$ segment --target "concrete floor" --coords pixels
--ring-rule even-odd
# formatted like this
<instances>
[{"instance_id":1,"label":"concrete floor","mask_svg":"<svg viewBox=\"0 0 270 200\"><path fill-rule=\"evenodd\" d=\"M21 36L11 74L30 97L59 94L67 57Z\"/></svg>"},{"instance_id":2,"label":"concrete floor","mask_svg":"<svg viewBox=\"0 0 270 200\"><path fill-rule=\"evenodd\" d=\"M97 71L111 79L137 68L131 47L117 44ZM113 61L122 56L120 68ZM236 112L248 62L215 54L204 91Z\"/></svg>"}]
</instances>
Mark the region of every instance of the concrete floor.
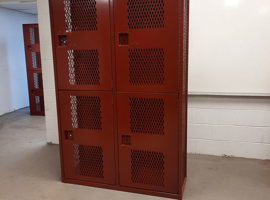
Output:
<instances>
[{"instance_id":1,"label":"concrete floor","mask_svg":"<svg viewBox=\"0 0 270 200\"><path fill-rule=\"evenodd\" d=\"M0 200L43 200L47 199L52 200L129 200L165 200L165 198L154 197L150 196L129 193L61 183L60 178L60 169L58 147L57 145L47 145L45 135L44 117L34 117L29 115L28 109L23 109L0 117ZM270 161L265 161L234 158L227 158L208 156L189 155L188 162L188 180L183 200L270 200Z\"/></svg>"}]
</instances>

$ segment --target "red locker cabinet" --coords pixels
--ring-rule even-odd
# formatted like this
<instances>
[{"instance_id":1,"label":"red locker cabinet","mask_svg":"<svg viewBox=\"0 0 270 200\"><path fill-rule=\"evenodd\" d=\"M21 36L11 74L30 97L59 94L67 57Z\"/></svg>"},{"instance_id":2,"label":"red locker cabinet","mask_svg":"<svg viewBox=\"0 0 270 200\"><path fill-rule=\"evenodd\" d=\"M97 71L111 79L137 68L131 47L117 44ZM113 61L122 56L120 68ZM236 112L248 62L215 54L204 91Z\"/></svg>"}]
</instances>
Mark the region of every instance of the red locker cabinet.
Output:
<instances>
[{"instance_id":1,"label":"red locker cabinet","mask_svg":"<svg viewBox=\"0 0 270 200\"><path fill-rule=\"evenodd\" d=\"M173 198L181 200L186 179L187 101L188 34L189 0L50 0L50 6L57 98L62 174L63 182L79 184Z\"/></svg>"}]
</instances>

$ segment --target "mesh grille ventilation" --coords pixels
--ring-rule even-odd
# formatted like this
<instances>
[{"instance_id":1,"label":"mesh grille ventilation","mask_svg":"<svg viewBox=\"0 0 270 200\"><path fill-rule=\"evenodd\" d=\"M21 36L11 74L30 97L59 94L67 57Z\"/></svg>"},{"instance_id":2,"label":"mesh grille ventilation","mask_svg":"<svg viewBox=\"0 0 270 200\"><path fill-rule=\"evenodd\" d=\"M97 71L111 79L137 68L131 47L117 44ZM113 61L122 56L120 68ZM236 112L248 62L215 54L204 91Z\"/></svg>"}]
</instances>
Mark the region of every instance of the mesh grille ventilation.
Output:
<instances>
[{"instance_id":1,"label":"mesh grille ventilation","mask_svg":"<svg viewBox=\"0 0 270 200\"><path fill-rule=\"evenodd\" d=\"M38 89L40 87L39 84L39 74L37 73L33 73L34 87L36 89Z\"/></svg>"},{"instance_id":2,"label":"mesh grille ventilation","mask_svg":"<svg viewBox=\"0 0 270 200\"><path fill-rule=\"evenodd\" d=\"M39 112L41 111L41 104L40 97L39 96L35 96L35 97L36 111Z\"/></svg>"},{"instance_id":3,"label":"mesh grille ventilation","mask_svg":"<svg viewBox=\"0 0 270 200\"><path fill-rule=\"evenodd\" d=\"M164 53L163 49L130 49L129 52L129 72L130 84L133 85L163 85L164 79Z\"/></svg>"},{"instance_id":4,"label":"mesh grille ventilation","mask_svg":"<svg viewBox=\"0 0 270 200\"><path fill-rule=\"evenodd\" d=\"M98 50L68 50L67 53L68 57L69 75L69 83L72 85L100 85L100 81L99 60L99 55Z\"/></svg>"},{"instance_id":5,"label":"mesh grille ventilation","mask_svg":"<svg viewBox=\"0 0 270 200\"><path fill-rule=\"evenodd\" d=\"M164 104L163 99L143 98L130 98L130 128L131 132L135 133L156 134L163 135L164 133Z\"/></svg>"},{"instance_id":6,"label":"mesh grille ventilation","mask_svg":"<svg viewBox=\"0 0 270 200\"><path fill-rule=\"evenodd\" d=\"M102 130L101 113L101 101L99 97L97 96L72 96L71 94L70 99L71 107L71 111L72 127L75 128L83 129L98 130Z\"/></svg>"},{"instance_id":7,"label":"mesh grille ventilation","mask_svg":"<svg viewBox=\"0 0 270 200\"><path fill-rule=\"evenodd\" d=\"M131 178L132 182L137 183L151 185L160 186L164 186L164 157L163 153L157 152L146 151L138 150L131 150Z\"/></svg>"},{"instance_id":8,"label":"mesh grille ventilation","mask_svg":"<svg viewBox=\"0 0 270 200\"><path fill-rule=\"evenodd\" d=\"M97 29L97 16L96 1L94 0L64 0L65 21L66 25L66 32L85 31L96 31Z\"/></svg>"},{"instance_id":9,"label":"mesh grille ventilation","mask_svg":"<svg viewBox=\"0 0 270 200\"><path fill-rule=\"evenodd\" d=\"M103 151L101 147L99 146L90 146L74 144L73 147L74 156L75 174L81 176L93 177L104 178L103 171Z\"/></svg>"},{"instance_id":10,"label":"mesh grille ventilation","mask_svg":"<svg viewBox=\"0 0 270 200\"><path fill-rule=\"evenodd\" d=\"M33 44L37 43L36 42L35 37L35 29L33 28L29 28L30 39L30 43Z\"/></svg>"},{"instance_id":11,"label":"mesh grille ventilation","mask_svg":"<svg viewBox=\"0 0 270 200\"><path fill-rule=\"evenodd\" d=\"M129 29L138 29L157 28L163 28L164 26L164 4L163 0L128 0L128 23Z\"/></svg>"}]
</instances>

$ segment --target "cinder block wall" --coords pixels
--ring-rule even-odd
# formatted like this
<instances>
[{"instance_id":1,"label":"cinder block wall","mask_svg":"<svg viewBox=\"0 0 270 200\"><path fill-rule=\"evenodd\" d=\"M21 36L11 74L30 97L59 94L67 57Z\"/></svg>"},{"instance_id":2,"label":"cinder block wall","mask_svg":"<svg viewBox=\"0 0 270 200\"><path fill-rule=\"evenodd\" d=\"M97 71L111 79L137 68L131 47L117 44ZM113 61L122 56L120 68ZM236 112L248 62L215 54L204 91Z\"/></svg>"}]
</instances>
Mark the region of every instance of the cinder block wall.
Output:
<instances>
[{"instance_id":1,"label":"cinder block wall","mask_svg":"<svg viewBox=\"0 0 270 200\"><path fill-rule=\"evenodd\" d=\"M190 96L189 100L188 141L188 152L195 153L217 155L224 155L249 158L270 159L270 97L237 97L203 96Z\"/></svg>"}]
</instances>

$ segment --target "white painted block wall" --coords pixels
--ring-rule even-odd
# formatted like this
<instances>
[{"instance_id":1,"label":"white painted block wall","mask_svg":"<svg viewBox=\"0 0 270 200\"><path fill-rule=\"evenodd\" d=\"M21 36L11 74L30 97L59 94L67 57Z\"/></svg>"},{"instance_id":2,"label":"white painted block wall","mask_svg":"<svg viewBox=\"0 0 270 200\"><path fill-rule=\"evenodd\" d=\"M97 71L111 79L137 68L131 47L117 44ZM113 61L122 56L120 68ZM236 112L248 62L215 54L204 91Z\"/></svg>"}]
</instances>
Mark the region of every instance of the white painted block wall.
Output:
<instances>
[{"instance_id":1,"label":"white painted block wall","mask_svg":"<svg viewBox=\"0 0 270 200\"><path fill-rule=\"evenodd\" d=\"M223 155L250 158L270 159L270 97L245 97L195 96L189 96L188 133L188 152L193 153L217 155Z\"/></svg>"},{"instance_id":2,"label":"white painted block wall","mask_svg":"<svg viewBox=\"0 0 270 200\"><path fill-rule=\"evenodd\" d=\"M244 97L204 96L189 96L189 103L188 126L188 152L193 153L215 155L225 155L250 158L266 159L270 159L270 98ZM48 143L58 143L58 130L57 125L56 102L54 81L53 60L52 55L50 25L49 16L49 9L47 0L38 0L39 21L43 72L46 117L47 139Z\"/></svg>"},{"instance_id":3,"label":"white painted block wall","mask_svg":"<svg viewBox=\"0 0 270 200\"><path fill-rule=\"evenodd\" d=\"M1 26L0 35L0 98L0 115L25 107L29 106L28 87L27 82L26 65L25 60L23 32L22 24L37 23L37 16L35 15L27 14L3 8L0 8L0 28Z\"/></svg>"},{"instance_id":4,"label":"white painted block wall","mask_svg":"<svg viewBox=\"0 0 270 200\"><path fill-rule=\"evenodd\" d=\"M38 14L39 30L40 36L41 58L42 65L43 81L44 96L45 112L46 130L47 142L57 144L58 142L58 130L56 104L55 82L54 75L54 71L52 51L52 46L51 33L50 22L49 7L48 0L37 0Z\"/></svg>"}]
</instances>

